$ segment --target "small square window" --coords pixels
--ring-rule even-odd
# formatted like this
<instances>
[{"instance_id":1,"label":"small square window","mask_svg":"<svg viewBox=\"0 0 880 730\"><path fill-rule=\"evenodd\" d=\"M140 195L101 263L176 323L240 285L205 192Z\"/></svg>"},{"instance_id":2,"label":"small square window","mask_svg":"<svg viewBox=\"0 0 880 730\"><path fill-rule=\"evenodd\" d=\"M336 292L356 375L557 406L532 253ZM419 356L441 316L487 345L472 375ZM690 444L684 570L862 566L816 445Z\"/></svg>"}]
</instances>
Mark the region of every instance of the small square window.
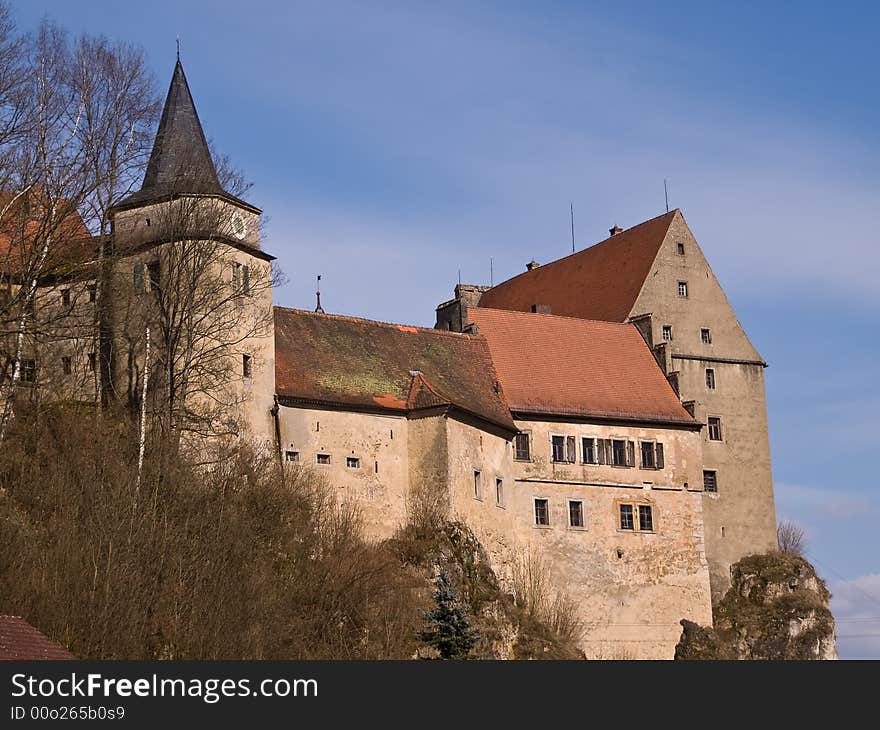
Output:
<instances>
[{"instance_id":1,"label":"small square window","mask_svg":"<svg viewBox=\"0 0 880 730\"><path fill-rule=\"evenodd\" d=\"M285 461L289 463L295 463L299 462L299 451L287 450L285 453Z\"/></svg>"},{"instance_id":2,"label":"small square window","mask_svg":"<svg viewBox=\"0 0 880 730\"><path fill-rule=\"evenodd\" d=\"M353 469L360 469L360 460L358 457L354 457L348 456L350 457L346 457L346 467Z\"/></svg>"},{"instance_id":3,"label":"small square window","mask_svg":"<svg viewBox=\"0 0 880 730\"><path fill-rule=\"evenodd\" d=\"M97 363L96 358L96 353L88 353L88 367L90 372L95 372Z\"/></svg>"},{"instance_id":4,"label":"small square window","mask_svg":"<svg viewBox=\"0 0 880 730\"><path fill-rule=\"evenodd\" d=\"M329 465L331 462L331 458L329 454L323 453L318 453L316 456L316 463L320 465Z\"/></svg>"},{"instance_id":5,"label":"small square window","mask_svg":"<svg viewBox=\"0 0 880 730\"><path fill-rule=\"evenodd\" d=\"M620 529L632 531L634 530L633 505L629 504L621 504L619 508Z\"/></svg>"},{"instance_id":6,"label":"small square window","mask_svg":"<svg viewBox=\"0 0 880 730\"><path fill-rule=\"evenodd\" d=\"M684 255L685 251L685 248L684 243L680 242L678 243L677 244L677 251L679 255Z\"/></svg>"},{"instance_id":7,"label":"small square window","mask_svg":"<svg viewBox=\"0 0 880 730\"><path fill-rule=\"evenodd\" d=\"M474 486L474 497L479 500L483 500L482 479L482 473L478 470L473 470Z\"/></svg>"},{"instance_id":8,"label":"small square window","mask_svg":"<svg viewBox=\"0 0 880 730\"><path fill-rule=\"evenodd\" d=\"M703 470L703 483L705 492L717 493L717 472L714 470Z\"/></svg>"},{"instance_id":9,"label":"small square window","mask_svg":"<svg viewBox=\"0 0 880 730\"><path fill-rule=\"evenodd\" d=\"M242 354L242 373L243 377L248 378L252 377L252 360L251 356L247 354Z\"/></svg>"},{"instance_id":10,"label":"small square window","mask_svg":"<svg viewBox=\"0 0 880 730\"><path fill-rule=\"evenodd\" d=\"M534 500L535 518L535 524L539 526L549 526L549 504L548 499L544 498Z\"/></svg>"},{"instance_id":11,"label":"small square window","mask_svg":"<svg viewBox=\"0 0 880 730\"><path fill-rule=\"evenodd\" d=\"M707 421L708 423L708 439L714 441L721 441L722 439L721 421L720 417L708 417Z\"/></svg>"},{"instance_id":12,"label":"small square window","mask_svg":"<svg viewBox=\"0 0 880 730\"><path fill-rule=\"evenodd\" d=\"M688 283L685 281L678 281L678 296L684 298L688 297Z\"/></svg>"},{"instance_id":13,"label":"small square window","mask_svg":"<svg viewBox=\"0 0 880 730\"><path fill-rule=\"evenodd\" d=\"M664 325L662 328L662 338L664 342L672 342L672 325Z\"/></svg>"},{"instance_id":14,"label":"small square window","mask_svg":"<svg viewBox=\"0 0 880 730\"><path fill-rule=\"evenodd\" d=\"M63 289L61 292L62 306L69 307L71 303L70 289Z\"/></svg>"},{"instance_id":15,"label":"small square window","mask_svg":"<svg viewBox=\"0 0 880 730\"><path fill-rule=\"evenodd\" d=\"M582 528L585 526L584 515L583 502L579 500L569 500L568 504L569 508L569 526L575 528Z\"/></svg>"},{"instance_id":16,"label":"small square window","mask_svg":"<svg viewBox=\"0 0 880 730\"><path fill-rule=\"evenodd\" d=\"M522 461L530 461L530 434L526 432L521 432L516 434L515 439L515 459Z\"/></svg>"},{"instance_id":17,"label":"small square window","mask_svg":"<svg viewBox=\"0 0 880 730\"><path fill-rule=\"evenodd\" d=\"M711 344L712 340L710 328L701 328L701 339L702 343L707 344Z\"/></svg>"},{"instance_id":18,"label":"small square window","mask_svg":"<svg viewBox=\"0 0 880 730\"><path fill-rule=\"evenodd\" d=\"M72 360L70 356L64 356L61 358L62 364L62 370L64 375L70 375L72 371Z\"/></svg>"},{"instance_id":19,"label":"small square window","mask_svg":"<svg viewBox=\"0 0 880 730\"><path fill-rule=\"evenodd\" d=\"M648 505L639 505L639 530L645 532L652 532L654 531L652 507Z\"/></svg>"},{"instance_id":20,"label":"small square window","mask_svg":"<svg viewBox=\"0 0 880 730\"><path fill-rule=\"evenodd\" d=\"M706 388L713 390L716 388L715 373L714 369L707 368L705 372L706 380Z\"/></svg>"},{"instance_id":21,"label":"small square window","mask_svg":"<svg viewBox=\"0 0 880 730\"><path fill-rule=\"evenodd\" d=\"M501 507L505 506L504 491L503 479L499 478L496 478L495 483L495 488L496 504Z\"/></svg>"},{"instance_id":22,"label":"small square window","mask_svg":"<svg viewBox=\"0 0 880 730\"><path fill-rule=\"evenodd\" d=\"M97 289L96 285L87 285L88 301L91 302L96 302L96 289Z\"/></svg>"},{"instance_id":23,"label":"small square window","mask_svg":"<svg viewBox=\"0 0 880 730\"><path fill-rule=\"evenodd\" d=\"M20 362L20 381L27 383L35 383L37 378L37 370L36 361L32 359L22 359Z\"/></svg>"}]
</instances>

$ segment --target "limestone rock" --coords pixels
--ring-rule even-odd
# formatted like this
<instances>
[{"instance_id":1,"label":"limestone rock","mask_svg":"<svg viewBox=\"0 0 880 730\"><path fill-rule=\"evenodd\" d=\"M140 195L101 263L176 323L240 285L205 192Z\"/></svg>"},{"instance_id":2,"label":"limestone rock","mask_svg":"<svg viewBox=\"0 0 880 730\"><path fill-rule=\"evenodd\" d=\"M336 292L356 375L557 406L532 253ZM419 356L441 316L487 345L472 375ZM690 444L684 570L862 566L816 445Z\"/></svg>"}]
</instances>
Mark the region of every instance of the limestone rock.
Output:
<instances>
[{"instance_id":1,"label":"limestone rock","mask_svg":"<svg viewBox=\"0 0 880 730\"><path fill-rule=\"evenodd\" d=\"M810 563L800 556L781 552L747 556L731 567L731 587L713 611L714 628L706 628L682 619L683 632L675 652L675 659L704 659L813 660L837 658L834 633L834 621L828 606L830 594Z\"/></svg>"}]
</instances>

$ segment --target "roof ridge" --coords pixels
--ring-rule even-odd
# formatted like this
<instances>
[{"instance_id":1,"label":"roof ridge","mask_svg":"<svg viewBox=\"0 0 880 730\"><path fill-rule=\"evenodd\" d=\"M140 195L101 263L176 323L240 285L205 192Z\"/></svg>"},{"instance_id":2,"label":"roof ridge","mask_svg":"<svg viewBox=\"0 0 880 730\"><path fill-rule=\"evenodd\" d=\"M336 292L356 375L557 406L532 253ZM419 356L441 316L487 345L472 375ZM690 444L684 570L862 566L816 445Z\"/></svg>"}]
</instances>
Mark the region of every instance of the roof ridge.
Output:
<instances>
[{"instance_id":1,"label":"roof ridge","mask_svg":"<svg viewBox=\"0 0 880 730\"><path fill-rule=\"evenodd\" d=\"M621 237L633 231L656 221L664 217L669 216L671 221L672 217L677 213L682 213L678 207L671 210L636 224L626 229L615 235L610 236L580 250L541 265L539 267L522 272L490 288L490 292L494 289L507 284L540 269L557 264L581 255L593 249L610 241L617 240Z\"/></svg>"},{"instance_id":2,"label":"roof ridge","mask_svg":"<svg viewBox=\"0 0 880 730\"><path fill-rule=\"evenodd\" d=\"M476 309L487 311L499 312L508 315L528 317L534 317L553 318L563 320L572 320L585 323L624 328L631 328L636 326L631 322L618 322L605 320L591 319L569 315L562 315L550 313L536 312L524 312L520 310L516 310L493 307L485 307L477 306L475 307L468 307L468 311Z\"/></svg>"},{"instance_id":3,"label":"roof ridge","mask_svg":"<svg viewBox=\"0 0 880 730\"><path fill-rule=\"evenodd\" d=\"M320 313L295 307L286 307L279 305L273 305L273 309L277 309L317 317L322 317L377 325L405 332L422 332L440 336L452 337L458 339L466 339L477 340L480 336L467 333L462 333L415 325L390 322L334 313Z\"/></svg>"}]
</instances>

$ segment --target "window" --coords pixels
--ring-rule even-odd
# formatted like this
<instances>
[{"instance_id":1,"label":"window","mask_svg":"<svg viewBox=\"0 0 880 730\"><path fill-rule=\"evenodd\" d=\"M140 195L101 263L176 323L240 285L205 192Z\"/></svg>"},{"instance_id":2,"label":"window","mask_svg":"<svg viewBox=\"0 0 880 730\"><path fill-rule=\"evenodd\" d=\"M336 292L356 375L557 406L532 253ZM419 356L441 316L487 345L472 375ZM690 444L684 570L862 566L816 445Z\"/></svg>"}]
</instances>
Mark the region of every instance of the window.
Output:
<instances>
[{"instance_id":1,"label":"window","mask_svg":"<svg viewBox=\"0 0 880 730\"><path fill-rule=\"evenodd\" d=\"M640 532L654 532L653 506L648 504L628 503L621 503L619 506L619 529L627 531Z\"/></svg>"},{"instance_id":2,"label":"window","mask_svg":"<svg viewBox=\"0 0 880 730\"><path fill-rule=\"evenodd\" d=\"M474 470L473 474L474 478L474 497L479 500L483 500L482 479L482 473L478 470Z\"/></svg>"},{"instance_id":3,"label":"window","mask_svg":"<svg viewBox=\"0 0 880 730\"><path fill-rule=\"evenodd\" d=\"M285 461L289 463L294 463L299 462L299 451L286 450L285 453Z\"/></svg>"},{"instance_id":4,"label":"window","mask_svg":"<svg viewBox=\"0 0 880 730\"><path fill-rule=\"evenodd\" d=\"M133 281L135 293L140 294L145 293L146 290L145 285L145 278L144 274L145 268L143 264L136 264L133 268Z\"/></svg>"},{"instance_id":5,"label":"window","mask_svg":"<svg viewBox=\"0 0 880 730\"><path fill-rule=\"evenodd\" d=\"M160 265L158 261L154 261L146 264L147 276L150 290L159 292L161 283L160 276Z\"/></svg>"},{"instance_id":6,"label":"window","mask_svg":"<svg viewBox=\"0 0 880 730\"><path fill-rule=\"evenodd\" d=\"M248 378L252 377L252 360L251 356L247 354L242 354L242 373L243 377Z\"/></svg>"},{"instance_id":7,"label":"window","mask_svg":"<svg viewBox=\"0 0 880 730\"><path fill-rule=\"evenodd\" d=\"M20 373L19 377L21 382L32 383L36 382L36 361L32 359L22 359L20 362Z\"/></svg>"},{"instance_id":8,"label":"window","mask_svg":"<svg viewBox=\"0 0 880 730\"><path fill-rule=\"evenodd\" d=\"M634 442L622 440L611 440L611 464L614 466L625 466L630 467L635 465L635 451Z\"/></svg>"},{"instance_id":9,"label":"window","mask_svg":"<svg viewBox=\"0 0 880 730\"><path fill-rule=\"evenodd\" d=\"M620 512L619 513L620 525L619 529L624 530L634 530L633 509L633 504L621 504L619 508Z\"/></svg>"},{"instance_id":10,"label":"window","mask_svg":"<svg viewBox=\"0 0 880 730\"><path fill-rule=\"evenodd\" d=\"M688 283L685 281L678 281L678 296L684 298L688 297Z\"/></svg>"},{"instance_id":11,"label":"window","mask_svg":"<svg viewBox=\"0 0 880 730\"><path fill-rule=\"evenodd\" d=\"M360 460L358 457L354 457L348 456L350 457L346 457L346 467L353 469L360 469Z\"/></svg>"},{"instance_id":12,"label":"window","mask_svg":"<svg viewBox=\"0 0 880 730\"><path fill-rule=\"evenodd\" d=\"M72 360L70 356L64 356L61 358L62 364L62 370L64 375L70 375L72 371Z\"/></svg>"},{"instance_id":13,"label":"window","mask_svg":"<svg viewBox=\"0 0 880 730\"><path fill-rule=\"evenodd\" d=\"M703 484L705 492L717 493L717 472L713 470L703 470Z\"/></svg>"},{"instance_id":14,"label":"window","mask_svg":"<svg viewBox=\"0 0 880 730\"><path fill-rule=\"evenodd\" d=\"M722 441L721 421L720 417L708 417L708 436L709 440L718 441Z\"/></svg>"},{"instance_id":15,"label":"window","mask_svg":"<svg viewBox=\"0 0 880 730\"><path fill-rule=\"evenodd\" d=\"M649 505L639 505L638 509L639 515L639 530L645 532L654 532L652 507Z\"/></svg>"},{"instance_id":16,"label":"window","mask_svg":"<svg viewBox=\"0 0 880 730\"><path fill-rule=\"evenodd\" d=\"M250 289L249 266L241 266L242 270L242 292L246 295L250 295Z\"/></svg>"},{"instance_id":17,"label":"window","mask_svg":"<svg viewBox=\"0 0 880 730\"><path fill-rule=\"evenodd\" d=\"M711 332L709 328L701 328L701 339L702 343L707 344L711 344L712 340L711 336Z\"/></svg>"},{"instance_id":18,"label":"window","mask_svg":"<svg viewBox=\"0 0 880 730\"><path fill-rule=\"evenodd\" d=\"M71 303L70 289L63 289L61 292L62 306L69 307Z\"/></svg>"},{"instance_id":19,"label":"window","mask_svg":"<svg viewBox=\"0 0 880 730\"><path fill-rule=\"evenodd\" d=\"M496 478L495 483L495 490L496 502L497 506L504 507L505 505L504 495L503 480L500 478Z\"/></svg>"},{"instance_id":20,"label":"window","mask_svg":"<svg viewBox=\"0 0 880 730\"><path fill-rule=\"evenodd\" d=\"M96 285L87 285L88 301L90 302L96 302Z\"/></svg>"},{"instance_id":21,"label":"window","mask_svg":"<svg viewBox=\"0 0 880 730\"><path fill-rule=\"evenodd\" d=\"M716 388L715 373L714 369L707 368L705 372L706 382L706 388L713 390Z\"/></svg>"},{"instance_id":22,"label":"window","mask_svg":"<svg viewBox=\"0 0 880 730\"><path fill-rule=\"evenodd\" d=\"M662 328L662 338L664 342L672 342L672 325L664 325Z\"/></svg>"},{"instance_id":23,"label":"window","mask_svg":"<svg viewBox=\"0 0 880 730\"><path fill-rule=\"evenodd\" d=\"M231 267L231 280L234 290L238 290L240 285L241 275L241 265L237 262L232 262Z\"/></svg>"},{"instance_id":24,"label":"window","mask_svg":"<svg viewBox=\"0 0 880 730\"><path fill-rule=\"evenodd\" d=\"M654 448L654 444L649 442L641 442L641 453L642 469L655 469Z\"/></svg>"},{"instance_id":25,"label":"window","mask_svg":"<svg viewBox=\"0 0 880 730\"><path fill-rule=\"evenodd\" d=\"M685 253L685 248L684 243L679 242L678 244L677 242L677 251L679 255L684 255Z\"/></svg>"},{"instance_id":26,"label":"window","mask_svg":"<svg viewBox=\"0 0 880 730\"><path fill-rule=\"evenodd\" d=\"M664 457L663 444L654 442L641 442L641 467L644 469L664 469Z\"/></svg>"},{"instance_id":27,"label":"window","mask_svg":"<svg viewBox=\"0 0 880 730\"><path fill-rule=\"evenodd\" d=\"M549 526L549 504L548 499L544 498L534 499L535 519L535 524L539 526Z\"/></svg>"},{"instance_id":28,"label":"window","mask_svg":"<svg viewBox=\"0 0 880 730\"><path fill-rule=\"evenodd\" d=\"M568 504L569 510L569 527L576 528L581 528L585 527L584 516L583 502L579 500L569 500Z\"/></svg>"},{"instance_id":29,"label":"window","mask_svg":"<svg viewBox=\"0 0 880 730\"><path fill-rule=\"evenodd\" d=\"M576 453L575 440L573 436L551 435L552 449L552 461L558 463L574 463L576 459Z\"/></svg>"},{"instance_id":30,"label":"window","mask_svg":"<svg viewBox=\"0 0 880 730\"><path fill-rule=\"evenodd\" d=\"M90 372L96 372L96 353L88 353L88 367Z\"/></svg>"},{"instance_id":31,"label":"window","mask_svg":"<svg viewBox=\"0 0 880 730\"><path fill-rule=\"evenodd\" d=\"M527 432L521 432L516 434L515 439L515 454L514 459L522 461L530 461L530 434Z\"/></svg>"},{"instance_id":32,"label":"window","mask_svg":"<svg viewBox=\"0 0 880 730\"><path fill-rule=\"evenodd\" d=\"M316 463L320 465L329 465L331 462L331 458L329 454L323 453L318 453L316 456Z\"/></svg>"},{"instance_id":33,"label":"window","mask_svg":"<svg viewBox=\"0 0 880 730\"><path fill-rule=\"evenodd\" d=\"M591 437L584 437L582 440L582 462L585 464L598 464L598 455L596 445L596 439Z\"/></svg>"}]
</instances>

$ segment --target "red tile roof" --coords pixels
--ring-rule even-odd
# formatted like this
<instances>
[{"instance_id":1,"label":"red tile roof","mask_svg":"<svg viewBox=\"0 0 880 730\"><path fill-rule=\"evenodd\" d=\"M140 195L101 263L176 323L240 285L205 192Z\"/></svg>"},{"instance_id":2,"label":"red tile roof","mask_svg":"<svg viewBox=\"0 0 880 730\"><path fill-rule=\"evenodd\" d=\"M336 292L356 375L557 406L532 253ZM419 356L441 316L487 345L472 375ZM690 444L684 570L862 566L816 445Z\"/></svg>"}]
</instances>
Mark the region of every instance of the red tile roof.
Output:
<instances>
[{"instance_id":1,"label":"red tile roof","mask_svg":"<svg viewBox=\"0 0 880 730\"><path fill-rule=\"evenodd\" d=\"M275 307L276 391L280 398L306 404L315 403L407 414L426 408L450 406L514 431L513 422L497 380L486 341L481 337L335 315L319 314L308 311Z\"/></svg>"},{"instance_id":2,"label":"red tile roof","mask_svg":"<svg viewBox=\"0 0 880 730\"><path fill-rule=\"evenodd\" d=\"M635 325L587 320L545 314L525 313L483 308L468 308L468 319L488 341L493 361L511 410L515 412L696 425L694 420L683 407Z\"/></svg>"},{"instance_id":3,"label":"red tile roof","mask_svg":"<svg viewBox=\"0 0 880 730\"><path fill-rule=\"evenodd\" d=\"M32 254L28 246L22 251L22 241L32 243L36 240L44 240L47 234L46 227L48 217L41 206L46 205L33 190L17 199L10 191L0 191L0 241L0 271L14 273L26 268L27 263L24 259ZM54 245L50 246L49 254L42 271L48 273L61 267L82 262L92 257L94 253L94 245L91 235L82 218L66 199L55 200L56 209L65 216L50 233Z\"/></svg>"},{"instance_id":4,"label":"red tile roof","mask_svg":"<svg viewBox=\"0 0 880 730\"><path fill-rule=\"evenodd\" d=\"M77 658L59 644L51 640L20 617L4 615L0 615L0 660L69 660Z\"/></svg>"},{"instance_id":5,"label":"red tile roof","mask_svg":"<svg viewBox=\"0 0 880 730\"><path fill-rule=\"evenodd\" d=\"M530 312L533 305L550 305L552 314L613 322L625 322L630 314L659 249L675 216L680 212L676 209L628 229L591 247L521 274L490 289L483 294L479 302L482 307Z\"/></svg>"}]
</instances>

